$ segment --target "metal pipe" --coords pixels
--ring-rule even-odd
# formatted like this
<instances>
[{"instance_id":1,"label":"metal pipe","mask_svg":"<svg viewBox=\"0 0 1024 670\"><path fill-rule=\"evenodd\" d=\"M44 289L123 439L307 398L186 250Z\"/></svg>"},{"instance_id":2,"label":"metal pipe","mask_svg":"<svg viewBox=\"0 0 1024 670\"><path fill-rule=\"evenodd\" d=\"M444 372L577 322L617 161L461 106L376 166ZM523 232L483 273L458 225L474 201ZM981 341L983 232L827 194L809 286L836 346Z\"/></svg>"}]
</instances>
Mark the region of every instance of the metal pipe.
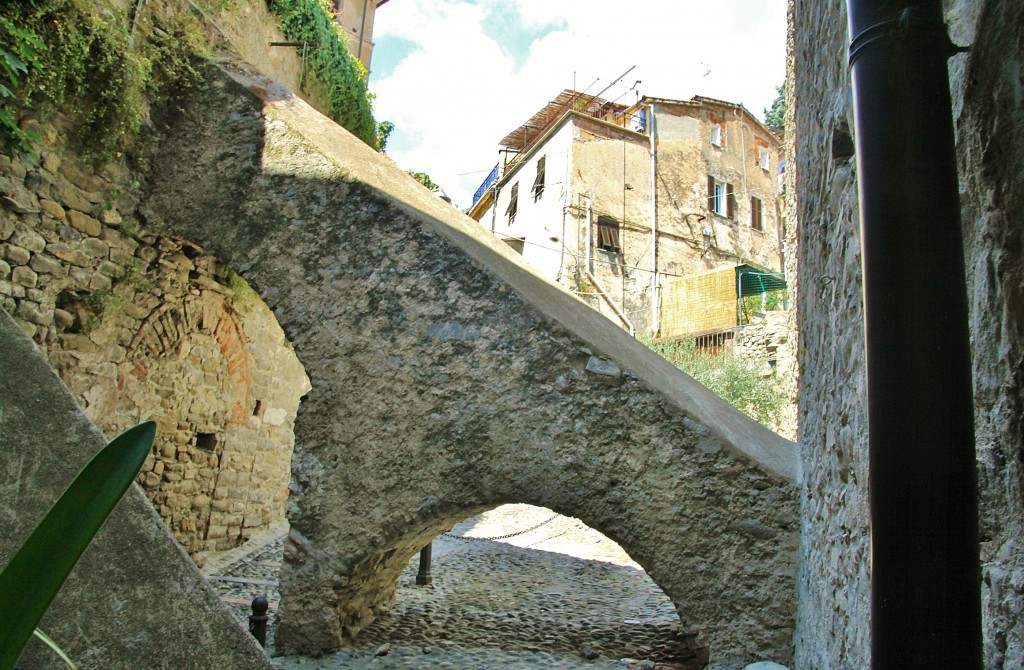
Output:
<instances>
[{"instance_id":1,"label":"metal pipe","mask_svg":"<svg viewBox=\"0 0 1024 670\"><path fill-rule=\"evenodd\" d=\"M655 120L655 106L652 104L646 107L646 129L648 133L650 143L651 165L651 198L650 209L651 231L651 264L652 268L651 291L651 335L657 337L661 331L660 286L658 269L657 192L657 144Z\"/></svg>"},{"instance_id":2,"label":"metal pipe","mask_svg":"<svg viewBox=\"0 0 1024 670\"><path fill-rule=\"evenodd\" d=\"M363 5L360 30L359 34L358 53L358 59L362 62L364 40L366 23L366 16L368 8L368 0L364 0ZM369 67L367 64L367 70Z\"/></svg>"},{"instance_id":3,"label":"metal pipe","mask_svg":"<svg viewBox=\"0 0 1024 670\"><path fill-rule=\"evenodd\" d=\"M630 335L635 337L635 327L620 307L615 302L607 292L599 281L590 271L586 271L586 276L591 283L598 294L610 307L615 314L627 328Z\"/></svg>"},{"instance_id":4,"label":"metal pipe","mask_svg":"<svg viewBox=\"0 0 1024 670\"><path fill-rule=\"evenodd\" d=\"M972 391L966 286L947 60L954 53L943 20L941 0L848 0L863 259L868 402L871 547L872 669L970 669L982 668L980 574Z\"/></svg>"},{"instance_id":5,"label":"metal pipe","mask_svg":"<svg viewBox=\"0 0 1024 670\"><path fill-rule=\"evenodd\" d=\"M592 207L591 197L587 194L584 199L585 205L585 270L588 275L593 271L592 246L592 231L591 227Z\"/></svg>"}]
</instances>

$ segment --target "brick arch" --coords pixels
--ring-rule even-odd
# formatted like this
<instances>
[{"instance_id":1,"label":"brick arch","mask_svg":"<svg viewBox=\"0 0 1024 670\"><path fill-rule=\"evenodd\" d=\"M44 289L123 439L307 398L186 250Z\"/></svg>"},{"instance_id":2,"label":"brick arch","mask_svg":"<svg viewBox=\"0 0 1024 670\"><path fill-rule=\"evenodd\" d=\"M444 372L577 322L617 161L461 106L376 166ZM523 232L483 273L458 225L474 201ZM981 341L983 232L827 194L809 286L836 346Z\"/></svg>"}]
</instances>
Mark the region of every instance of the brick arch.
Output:
<instances>
[{"instance_id":1,"label":"brick arch","mask_svg":"<svg viewBox=\"0 0 1024 670\"><path fill-rule=\"evenodd\" d=\"M155 163L147 217L153 224L200 244L242 272L273 309L314 385L298 411L289 510L291 532L282 573L277 639L278 649L317 654L335 649L388 607L400 570L419 547L460 519L502 503L524 502L575 516L620 544L675 603L685 627L698 631L715 664L725 667L760 658L789 661L796 595L794 579L798 529L796 447L740 414L568 293L536 276L490 235L408 179L401 170L274 85L234 65L211 74L211 84L172 130Z\"/></svg>"}]
</instances>

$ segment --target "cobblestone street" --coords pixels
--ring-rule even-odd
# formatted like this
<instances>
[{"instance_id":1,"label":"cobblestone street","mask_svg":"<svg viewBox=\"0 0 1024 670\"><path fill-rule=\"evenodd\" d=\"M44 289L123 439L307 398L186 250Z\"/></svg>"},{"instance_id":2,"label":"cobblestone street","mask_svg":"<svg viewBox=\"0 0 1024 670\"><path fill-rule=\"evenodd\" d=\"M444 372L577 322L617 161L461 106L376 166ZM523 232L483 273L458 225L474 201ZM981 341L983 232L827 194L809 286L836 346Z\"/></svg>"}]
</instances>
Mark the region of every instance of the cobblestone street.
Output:
<instances>
[{"instance_id":1,"label":"cobblestone street","mask_svg":"<svg viewBox=\"0 0 1024 670\"><path fill-rule=\"evenodd\" d=\"M326 658L276 657L281 668L309 670L335 668L470 668L481 670L516 668L611 668L682 669L695 668L688 634L682 633L672 603L618 546L576 520L524 505L508 505L460 523L451 533L434 539L431 586L416 586L417 558L404 570L394 606L364 631L352 645ZM203 569L242 625L246 627L253 596L267 594L271 604L268 647L273 654L273 619L278 599L276 586L284 539L284 528L210 563ZM483 539L519 533L501 541Z\"/></svg>"}]
</instances>

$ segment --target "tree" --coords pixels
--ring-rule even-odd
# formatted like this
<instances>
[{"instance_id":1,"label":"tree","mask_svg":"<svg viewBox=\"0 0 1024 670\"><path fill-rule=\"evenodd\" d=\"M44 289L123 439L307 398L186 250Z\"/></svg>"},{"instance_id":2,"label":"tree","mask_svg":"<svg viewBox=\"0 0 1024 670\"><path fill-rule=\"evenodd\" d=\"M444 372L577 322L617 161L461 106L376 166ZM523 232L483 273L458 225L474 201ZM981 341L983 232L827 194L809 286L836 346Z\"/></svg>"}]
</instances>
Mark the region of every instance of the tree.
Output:
<instances>
[{"instance_id":1,"label":"tree","mask_svg":"<svg viewBox=\"0 0 1024 670\"><path fill-rule=\"evenodd\" d=\"M410 171L408 173L427 188L432 191L436 191L440 188L437 184L433 182L428 174L422 172Z\"/></svg>"},{"instance_id":2,"label":"tree","mask_svg":"<svg viewBox=\"0 0 1024 670\"><path fill-rule=\"evenodd\" d=\"M377 150L381 152L385 152L385 148L388 140L395 127L392 122L386 120L378 123L377 126L376 138Z\"/></svg>"},{"instance_id":3,"label":"tree","mask_svg":"<svg viewBox=\"0 0 1024 670\"><path fill-rule=\"evenodd\" d=\"M764 109L765 119L765 124L770 128L784 130L785 124L785 113L786 109L785 90L786 84L784 80L782 84L776 87L778 95L770 109Z\"/></svg>"}]
</instances>

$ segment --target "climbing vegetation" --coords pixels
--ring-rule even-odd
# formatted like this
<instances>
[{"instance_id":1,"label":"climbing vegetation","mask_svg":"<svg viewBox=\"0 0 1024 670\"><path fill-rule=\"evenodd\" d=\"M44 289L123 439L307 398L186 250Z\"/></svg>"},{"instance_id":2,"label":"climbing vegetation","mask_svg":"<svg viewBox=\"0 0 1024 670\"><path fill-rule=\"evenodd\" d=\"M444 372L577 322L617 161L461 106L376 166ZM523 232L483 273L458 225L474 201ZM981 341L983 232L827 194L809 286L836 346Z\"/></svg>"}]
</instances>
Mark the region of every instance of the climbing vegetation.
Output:
<instances>
[{"instance_id":1,"label":"climbing vegetation","mask_svg":"<svg viewBox=\"0 0 1024 670\"><path fill-rule=\"evenodd\" d=\"M350 54L344 33L335 20L332 4L326 0L270 0L270 8L281 20L282 30L288 39L299 42L317 43L316 47L309 47L305 54L311 73L325 89L329 105L329 116L368 145L381 149L392 127L377 126L372 113L373 95L368 92L365 84L367 71L360 61Z\"/></svg>"},{"instance_id":2,"label":"climbing vegetation","mask_svg":"<svg viewBox=\"0 0 1024 670\"><path fill-rule=\"evenodd\" d=\"M671 362L678 368L752 418L772 429L777 428L786 398L779 386L774 373L768 374L766 362L738 354L730 349L721 349L716 353L697 347L693 337L674 340L664 340L657 342L645 342L651 349Z\"/></svg>"},{"instance_id":3,"label":"climbing vegetation","mask_svg":"<svg viewBox=\"0 0 1024 670\"><path fill-rule=\"evenodd\" d=\"M199 83L198 59L208 51L205 30L196 17L187 12L175 12L157 18L142 2L135 8L148 16L131 15L99 0L50 0L46 2L21 1L3 3L0 7L0 135L7 151L30 155L35 137L18 125L17 117L33 107L39 115L50 109L73 110L74 134L83 153L105 161L115 158L134 146L152 103L159 102ZM150 29L138 29L143 19Z\"/></svg>"}]
</instances>

